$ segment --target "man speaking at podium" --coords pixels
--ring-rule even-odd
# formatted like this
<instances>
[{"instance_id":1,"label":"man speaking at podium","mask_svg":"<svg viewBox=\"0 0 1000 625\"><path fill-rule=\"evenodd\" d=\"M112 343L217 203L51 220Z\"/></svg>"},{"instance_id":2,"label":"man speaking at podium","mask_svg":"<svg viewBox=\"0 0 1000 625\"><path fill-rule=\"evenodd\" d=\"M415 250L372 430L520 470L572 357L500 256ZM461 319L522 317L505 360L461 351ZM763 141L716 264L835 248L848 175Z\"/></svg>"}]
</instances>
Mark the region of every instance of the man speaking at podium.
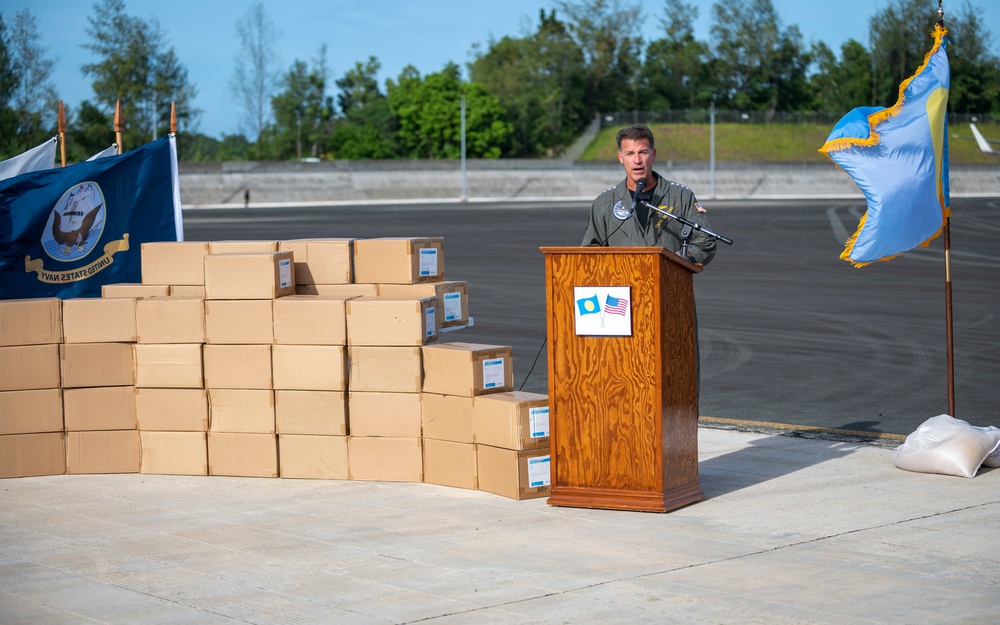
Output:
<instances>
[{"instance_id":1,"label":"man speaking at podium","mask_svg":"<svg viewBox=\"0 0 1000 625\"><path fill-rule=\"evenodd\" d=\"M625 180L601 193L593 202L587 229L582 244L586 246L659 246L676 253L681 253L686 233L690 238L687 245L686 259L697 265L707 265L716 253L716 240L699 231L684 233L689 229L676 220L665 217L649 209L646 203L698 224L707 229L709 224L704 210L689 187L665 179L652 170L656 155L653 133L645 125L633 125L623 129L617 133L618 158L626 173Z\"/></svg>"}]
</instances>

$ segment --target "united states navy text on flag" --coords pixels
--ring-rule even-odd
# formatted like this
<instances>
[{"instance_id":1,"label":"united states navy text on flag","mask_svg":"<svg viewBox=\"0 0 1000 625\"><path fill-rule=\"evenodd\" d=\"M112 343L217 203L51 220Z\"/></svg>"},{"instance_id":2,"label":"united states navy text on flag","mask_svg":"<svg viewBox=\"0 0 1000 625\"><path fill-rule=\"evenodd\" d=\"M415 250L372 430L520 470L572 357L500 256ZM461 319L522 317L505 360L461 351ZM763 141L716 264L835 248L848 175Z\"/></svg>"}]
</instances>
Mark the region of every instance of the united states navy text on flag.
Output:
<instances>
[{"instance_id":1,"label":"united states navy text on flag","mask_svg":"<svg viewBox=\"0 0 1000 625\"><path fill-rule=\"evenodd\" d=\"M0 182L0 299L44 297L100 297L102 284L141 281L140 248L143 242L181 239L179 196L175 193L176 159L172 136L163 138L121 155L23 175Z\"/></svg>"},{"instance_id":2,"label":"united states navy text on flag","mask_svg":"<svg viewBox=\"0 0 1000 625\"><path fill-rule=\"evenodd\" d=\"M930 241L939 235L950 209L947 126L946 112L950 82L949 64L946 52L946 30L939 25L933 33L934 45L915 74L902 83L897 103L890 108L866 107L855 109L837 123L821 150L853 178L866 197L867 210L855 234L847 243L840 257L859 267L892 258Z\"/></svg>"}]
</instances>

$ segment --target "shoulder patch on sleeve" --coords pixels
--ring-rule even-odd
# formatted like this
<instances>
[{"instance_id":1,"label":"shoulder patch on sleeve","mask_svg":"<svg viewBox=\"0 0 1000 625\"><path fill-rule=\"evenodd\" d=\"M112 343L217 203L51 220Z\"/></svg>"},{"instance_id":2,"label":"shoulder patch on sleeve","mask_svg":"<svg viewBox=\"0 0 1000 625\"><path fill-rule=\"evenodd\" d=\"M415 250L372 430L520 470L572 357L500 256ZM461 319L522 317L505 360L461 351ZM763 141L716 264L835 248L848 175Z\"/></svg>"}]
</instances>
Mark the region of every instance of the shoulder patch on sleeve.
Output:
<instances>
[{"instance_id":1,"label":"shoulder patch on sleeve","mask_svg":"<svg viewBox=\"0 0 1000 625\"><path fill-rule=\"evenodd\" d=\"M698 202L694 202L694 206L698 212L703 213L707 212L705 208Z\"/></svg>"}]
</instances>

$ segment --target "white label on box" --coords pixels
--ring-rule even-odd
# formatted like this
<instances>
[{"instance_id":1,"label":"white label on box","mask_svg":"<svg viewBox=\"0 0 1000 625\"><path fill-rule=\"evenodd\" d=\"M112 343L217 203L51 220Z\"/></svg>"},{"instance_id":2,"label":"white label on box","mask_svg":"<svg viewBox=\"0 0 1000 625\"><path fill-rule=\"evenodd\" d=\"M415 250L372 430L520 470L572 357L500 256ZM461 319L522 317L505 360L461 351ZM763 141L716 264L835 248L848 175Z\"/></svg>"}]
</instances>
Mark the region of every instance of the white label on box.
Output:
<instances>
[{"instance_id":1,"label":"white label on box","mask_svg":"<svg viewBox=\"0 0 1000 625\"><path fill-rule=\"evenodd\" d=\"M500 387L504 386L505 379L504 372L504 359L502 358L483 360L483 383L485 389Z\"/></svg>"},{"instance_id":2,"label":"white label on box","mask_svg":"<svg viewBox=\"0 0 1000 625\"><path fill-rule=\"evenodd\" d=\"M430 337L435 335L437 330L436 326L435 309L434 307L427 307L425 315L425 337Z\"/></svg>"},{"instance_id":3,"label":"white label on box","mask_svg":"<svg viewBox=\"0 0 1000 625\"><path fill-rule=\"evenodd\" d=\"M542 407L533 407L529 409L529 418L531 438L537 438L548 437L550 432L549 427L549 406Z\"/></svg>"},{"instance_id":4,"label":"white label on box","mask_svg":"<svg viewBox=\"0 0 1000 625\"><path fill-rule=\"evenodd\" d=\"M528 484L530 488L536 488L550 485L551 481L550 466L550 455L534 457L527 459L528 473Z\"/></svg>"},{"instance_id":5,"label":"white label on box","mask_svg":"<svg viewBox=\"0 0 1000 625\"><path fill-rule=\"evenodd\" d=\"M292 279L291 275L292 263L291 259L281 259L279 262L279 286L282 288L286 288L292 286Z\"/></svg>"},{"instance_id":6,"label":"white label on box","mask_svg":"<svg viewBox=\"0 0 1000 625\"><path fill-rule=\"evenodd\" d=\"M444 321L451 321L461 319L462 313L462 307L461 292L444 293Z\"/></svg>"},{"instance_id":7,"label":"white label on box","mask_svg":"<svg viewBox=\"0 0 1000 625\"><path fill-rule=\"evenodd\" d=\"M421 248L419 251L419 276L434 276L438 275L438 261L436 248Z\"/></svg>"}]
</instances>

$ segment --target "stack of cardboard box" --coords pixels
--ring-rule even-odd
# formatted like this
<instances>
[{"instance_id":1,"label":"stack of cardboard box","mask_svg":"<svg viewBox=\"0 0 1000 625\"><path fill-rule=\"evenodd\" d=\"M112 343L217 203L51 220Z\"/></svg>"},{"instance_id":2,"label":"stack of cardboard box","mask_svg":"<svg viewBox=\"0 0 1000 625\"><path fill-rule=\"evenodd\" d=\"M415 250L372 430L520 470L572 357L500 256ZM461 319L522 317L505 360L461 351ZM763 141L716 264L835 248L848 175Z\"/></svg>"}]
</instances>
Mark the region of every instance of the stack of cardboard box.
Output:
<instances>
[{"instance_id":1,"label":"stack of cardboard box","mask_svg":"<svg viewBox=\"0 0 1000 625\"><path fill-rule=\"evenodd\" d=\"M133 346L136 340L135 298L104 299L100 298L65 299L62 306L63 332L60 359L64 404L68 473L137 473L140 467L140 453L135 406L135 366Z\"/></svg>"},{"instance_id":2,"label":"stack of cardboard box","mask_svg":"<svg viewBox=\"0 0 1000 625\"><path fill-rule=\"evenodd\" d=\"M202 348L205 338L205 303L203 299L187 297L153 297L136 300L137 342L135 346L136 368L136 410L142 453L140 470L144 473L164 474L207 475L208 471L206 432L209 424L207 392L204 387Z\"/></svg>"},{"instance_id":3,"label":"stack of cardboard box","mask_svg":"<svg viewBox=\"0 0 1000 625\"><path fill-rule=\"evenodd\" d=\"M273 301L277 298L294 294L294 268L292 252L277 252L277 242L263 242L263 251L238 251L249 249L260 249L261 242L248 242L244 248L239 241L225 245L213 244L204 260L206 344L203 351L205 380L209 403L208 462L210 475L261 477L278 477L279 471L274 405L275 371L272 361L273 331Z\"/></svg>"},{"instance_id":4,"label":"stack of cardboard box","mask_svg":"<svg viewBox=\"0 0 1000 625\"><path fill-rule=\"evenodd\" d=\"M540 496L548 490L541 463L547 460L547 403L544 395L513 393L511 347L463 343L437 344L440 332L468 325L468 283L444 280L443 238L438 237L146 243L142 248L142 284L106 285L101 299L5 301L0 336L0 468L4 476L57 473L110 472L410 481L485 490L513 498ZM476 408L479 401L504 408Z\"/></svg>"},{"instance_id":5,"label":"stack of cardboard box","mask_svg":"<svg viewBox=\"0 0 1000 625\"><path fill-rule=\"evenodd\" d=\"M61 300L55 298L0 301L0 478L62 474L66 471L65 457L63 413L59 352L63 329Z\"/></svg>"},{"instance_id":6,"label":"stack of cardboard box","mask_svg":"<svg viewBox=\"0 0 1000 625\"><path fill-rule=\"evenodd\" d=\"M422 345L438 340L440 325L437 297L433 295L420 298L385 298L368 296L347 300L347 335L351 365L351 377L349 386L350 452L351 479L423 482L423 459L421 429ZM409 285L443 280L444 266L442 238L385 238L354 241L355 281L360 284L388 284Z\"/></svg>"},{"instance_id":7,"label":"stack of cardboard box","mask_svg":"<svg viewBox=\"0 0 1000 625\"><path fill-rule=\"evenodd\" d=\"M516 391L478 396L473 400L473 418L479 476L479 489L514 499L524 499L546 496L550 491L549 418L548 395Z\"/></svg>"}]
</instances>

